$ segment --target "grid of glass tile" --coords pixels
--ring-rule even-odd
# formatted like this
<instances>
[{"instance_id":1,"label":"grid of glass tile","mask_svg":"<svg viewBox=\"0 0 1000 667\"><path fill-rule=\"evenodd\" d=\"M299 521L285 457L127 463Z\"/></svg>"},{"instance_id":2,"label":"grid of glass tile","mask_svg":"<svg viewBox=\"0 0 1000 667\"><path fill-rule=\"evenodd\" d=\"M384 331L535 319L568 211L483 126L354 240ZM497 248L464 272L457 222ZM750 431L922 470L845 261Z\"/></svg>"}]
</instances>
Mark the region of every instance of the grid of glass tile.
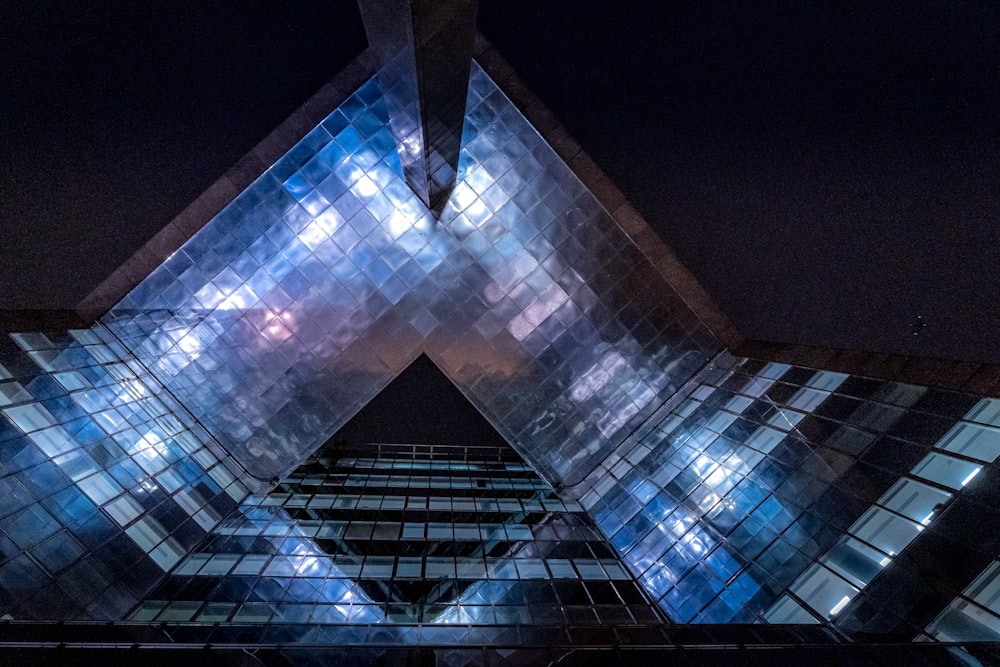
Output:
<instances>
[{"instance_id":1,"label":"grid of glass tile","mask_svg":"<svg viewBox=\"0 0 1000 667\"><path fill-rule=\"evenodd\" d=\"M845 591L852 586L844 577L860 577L858 549L865 549L869 566L862 578L871 581L919 531L929 528L951 496L974 480L982 466L994 460L995 427L988 425L1000 402L957 393L724 356L708 376L659 411L577 491L599 527L668 615L677 622L818 622L795 601L803 580L822 570L828 577L809 590L838 582ZM821 617L831 618L843 609L843 591L831 602L815 602ZM911 528L905 540L895 539L907 525Z\"/></svg>"},{"instance_id":2,"label":"grid of glass tile","mask_svg":"<svg viewBox=\"0 0 1000 667\"><path fill-rule=\"evenodd\" d=\"M509 450L489 447L375 445L363 446L329 445L267 495L250 497L234 514L215 527L209 540L185 559L130 617L143 621L313 624L348 623L599 625L658 623L661 617L578 505L564 502ZM393 469L392 476L377 474L379 469ZM405 484L391 483L398 475Z\"/></svg>"},{"instance_id":3,"label":"grid of glass tile","mask_svg":"<svg viewBox=\"0 0 1000 667\"><path fill-rule=\"evenodd\" d=\"M66 332L14 334L0 342L0 613L15 618L71 618L118 619L246 496L246 489L217 458L209 434L185 418L182 410L129 354L99 328Z\"/></svg>"},{"instance_id":4,"label":"grid of glass tile","mask_svg":"<svg viewBox=\"0 0 1000 667\"><path fill-rule=\"evenodd\" d=\"M1000 454L1000 399L982 399L954 426L908 474L897 481L856 521L835 544L793 583L788 594L781 597L763 616L770 622L816 622L806 607L820 618L833 619L942 512L953 497L973 481L985 465L993 463Z\"/></svg>"},{"instance_id":5,"label":"grid of glass tile","mask_svg":"<svg viewBox=\"0 0 1000 667\"><path fill-rule=\"evenodd\" d=\"M570 484L579 481L721 346L565 165L478 67L473 67L458 184L437 221L405 185L377 81L367 83L114 308L104 322L233 455L261 480L283 476L334 432L421 352L425 351L510 443L550 480Z\"/></svg>"}]
</instances>

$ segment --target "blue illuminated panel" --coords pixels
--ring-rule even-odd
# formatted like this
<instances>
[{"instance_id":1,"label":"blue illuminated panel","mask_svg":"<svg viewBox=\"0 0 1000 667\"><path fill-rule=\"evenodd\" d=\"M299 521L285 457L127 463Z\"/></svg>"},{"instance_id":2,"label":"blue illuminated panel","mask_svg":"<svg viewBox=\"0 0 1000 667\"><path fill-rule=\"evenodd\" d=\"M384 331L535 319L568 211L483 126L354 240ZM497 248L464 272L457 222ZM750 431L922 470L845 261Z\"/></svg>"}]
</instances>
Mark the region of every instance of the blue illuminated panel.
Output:
<instances>
[{"instance_id":1,"label":"blue illuminated panel","mask_svg":"<svg viewBox=\"0 0 1000 667\"><path fill-rule=\"evenodd\" d=\"M458 185L437 222L403 182L379 87L374 79L360 89L111 311L104 322L176 397L254 474L264 480L284 475L332 434L421 352L426 352L510 442L551 481L575 484L721 347L583 186L481 70L473 68Z\"/></svg>"},{"instance_id":2,"label":"blue illuminated panel","mask_svg":"<svg viewBox=\"0 0 1000 667\"><path fill-rule=\"evenodd\" d=\"M906 385L722 355L699 383L664 406L576 491L599 527L662 609L676 622L734 623L816 623L839 616L854 596L877 575L892 569L893 558L925 529L934 530L942 507L1000 453L1000 431L982 422L1000 401Z\"/></svg>"},{"instance_id":3,"label":"blue illuminated panel","mask_svg":"<svg viewBox=\"0 0 1000 667\"><path fill-rule=\"evenodd\" d=\"M247 495L247 490L219 460L207 433L192 422L150 375L99 326L92 330L49 333L14 334L0 342L0 595L0 612L16 618L72 618L119 619Z\"/></svg>"}]
</instances>

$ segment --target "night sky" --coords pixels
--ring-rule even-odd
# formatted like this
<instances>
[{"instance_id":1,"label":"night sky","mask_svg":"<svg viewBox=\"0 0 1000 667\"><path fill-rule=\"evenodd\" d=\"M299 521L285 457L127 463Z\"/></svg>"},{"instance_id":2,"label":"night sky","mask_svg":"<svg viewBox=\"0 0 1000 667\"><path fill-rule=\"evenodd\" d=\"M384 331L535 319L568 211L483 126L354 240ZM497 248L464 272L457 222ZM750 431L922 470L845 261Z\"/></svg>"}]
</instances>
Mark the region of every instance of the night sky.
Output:
<instances>
[{"instance_id":1,"label":"night sky","mask_svg":"<svg viewBox=\"0 0 1000 667\"><path fill-rule=\"evenodd\" d=\"M442 444L508 447L505 440L434 364L427 356L421 355L331 437L330 442L366 443L371 442L406 444Z\"/></svg>"},{"instance_id":2,"label":"night sky","mask_svg":"<svg viewBox=\"0 0 1000 667\"><path fill-rule=\"evenodd\" d=\"M627 2L481 0L479 27L642 212L748 338L997 362L1000 351L1000 3ZM18 1L0 5L0 224L0 308L71 307L366 46L355 4L348 1L285 6L261 3L105 4L67 6ZM909 326L919 314L929 323L918 337Z\"/></svg>"}]
</instances>

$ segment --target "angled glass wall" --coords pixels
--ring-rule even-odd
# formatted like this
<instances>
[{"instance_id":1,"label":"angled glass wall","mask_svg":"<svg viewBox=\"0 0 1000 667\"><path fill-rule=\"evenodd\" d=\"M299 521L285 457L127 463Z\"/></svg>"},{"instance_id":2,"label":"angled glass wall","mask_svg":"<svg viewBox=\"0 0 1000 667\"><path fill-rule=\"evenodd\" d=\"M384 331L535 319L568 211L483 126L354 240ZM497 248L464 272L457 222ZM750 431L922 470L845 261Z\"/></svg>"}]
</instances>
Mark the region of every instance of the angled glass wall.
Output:
<instances>
[{"instance_id":1,"label":"angled glass wall","mask_svg":"<svg viewBox=\"0 0 1000 667\"><path fill-rule=\"evenodd\" d=\"M575 484L713 355L721 346L560 159L480 69L473 66L458 182L438 222L404 183L378 83L374 79L363 86L111 311L104 322L155 376L259 479L281 477L321 444L422 351L427 353L496 427L551 483Z\"/></svg>"},{"instance_id":2,"label":"angled glass wall","mask_svg":"<svg viewBox=\"0 0 1000 667\"><path fill-rule=\"evenodd\" d=\"M0 341L0 616L19 619L119 619L246 497L247 490L220 460L218 445L107 332L98 327L92 330L16 334Z\"/></svg>"},{"instance_id":3,"label":"angled glass wall","mask_svg":"<svg viewBox=\"0 0 1000 667\"><path fill-rule=\"evenodd\" d=\"M808 623L833 622L849 633L886 631L918 633L927 600L902 603L889 585L875 586L912 567L906 556L909 543L975 517L985 531L1000 529L1000 515L987 503L955 505L979 486L997 487L992 465L1000 451L1000 400L733 357L725 354L697 381L667 404L575 492L631 569L674 622ZM924 566L922 575L906 580L906 586L931 591L941 584ZM993 541L983 541L978 552L965 554L969 563L992 559ZM850 603L872 583L859 605Z\"/></svg>"},{"instance_id":4,"label":"angled glass wall","mask_svg":"<svg viewBox=\"0 0 1000 667\"><path fill-rule=\"evenodd\" d=\"M885 568L948 508L953 499L972 483L984 467L994 462L1000 453L1000 399L980 399L963 417L907 474L901 477L852 524L838 541L792 584L790 592L781 598L764 615L769 621L776 622L804 619L805 606L820 618L833 619Z\"/></svg>"}]
</instances>

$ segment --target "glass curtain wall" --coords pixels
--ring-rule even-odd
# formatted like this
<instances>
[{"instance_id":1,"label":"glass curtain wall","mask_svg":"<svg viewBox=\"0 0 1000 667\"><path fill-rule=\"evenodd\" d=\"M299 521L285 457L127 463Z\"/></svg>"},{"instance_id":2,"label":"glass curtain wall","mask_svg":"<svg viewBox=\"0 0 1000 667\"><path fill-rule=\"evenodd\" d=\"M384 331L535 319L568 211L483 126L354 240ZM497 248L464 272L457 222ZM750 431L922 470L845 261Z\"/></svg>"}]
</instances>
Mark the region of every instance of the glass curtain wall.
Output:
<instances>
[{"instance_id":1,"label":"glass curtain wall","mask_svg":"<svg viewBox=\"0 0 1000 667\"><path fill-rule=\"evenodd\" d=\"M1000 518L986 491L997 486L992 464L1000 453L1000 400L724 355L697 381L666 404L582 485L573 491L624 560L670 618L679 623L834 623L849 633L884 631L886 627L915 636L926 622L919 619L935 596L898 595L898 587L929 592L953 585L909 557L910 544L937 542L935 554L947 550L941 539L966 522L979 523L981 534L1000 529ZM995 541L986 539L966 548L964 539L951 564L959 572L994 559ZM875 585L907 572L894 587Z\"/></svg>"},{"instance_id":2,"label":"glass curtain wall","mask_svg":"<svg viewBox=\"0 0 1000 667\"><path fill-rule=\"evenodd\" d=\"M234 514L214 528L208 541L187 557L129 618L144 621L293 624L301 636L336 638L344 628L312 626L346 624L597 626L659 624L664 620L577 503L564 501L509 448L432 445L360 445L330 444L266 495L249 497Z\"/></svg>"},{"instance_id":3,"label":"glass curtain wall","mask_svg":"<svg viewBox=\"0 0 1000 667\"><path fill-rule=\"evenodd\" d=\"M119 619L246 497L248 490L233 474L242 472L225 456L219 446L109 333L100 327L89 330L16 334L0 339L0 616L17 619Z\"/></svg>"}]
</instances>

